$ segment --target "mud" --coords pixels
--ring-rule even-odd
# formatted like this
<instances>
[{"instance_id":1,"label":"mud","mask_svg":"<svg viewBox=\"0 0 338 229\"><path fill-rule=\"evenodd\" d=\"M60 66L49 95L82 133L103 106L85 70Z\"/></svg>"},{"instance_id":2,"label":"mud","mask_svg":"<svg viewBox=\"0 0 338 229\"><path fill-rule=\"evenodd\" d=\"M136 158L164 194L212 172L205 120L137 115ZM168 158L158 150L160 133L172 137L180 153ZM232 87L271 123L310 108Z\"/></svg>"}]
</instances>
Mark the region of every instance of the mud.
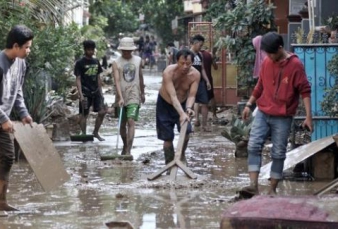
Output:
<instances>
[{"instance_id":1,"label":"mud","mask_svg":"<svg viewBox=\"0 0 338 229\"><path fill-rule=\"evenodd\" d=\"M198 128L194 129L186 154L189 168L199 177L195 180L188 179L179 169L177 182L169 181L166 175L154 181L148 181L146 177L164 166L164 156L162 152L162 142L157 139L155 127L155 108L157 93L161 80L160 76L153 73L146 75L145 81L146 87L146 102L140 110L140 120L137 124L134 145L132 152L134 162L122 161L100 161L100 155L116 153L116 142L117 120L109 117L105 119L101 132L106 141L101 143L97 141L84 143L64 142L54 142L62 158L66 169L71 176L71 180L58 189L48 193L43 192L27 162L21 161L13 166L8 196L8 202L21 210L17 213L8 213L8 217L0 218L0 228L63 228L67 229L88 228L107 228L106 223L120 221L128 221L136 228L144 229L177 228L185 229L194 228L219 228L222 212L231 205L238 189L248 184L246 158L234 158L234 145L221 136L222 125L212 125L212 133L203 133ZM278 191L282 195L296 195L311 194L327 182L305 182L283 181ZM268 184L268 180L261 180L260 190L264 194ZM115 98L111 95L105 95L106 100L111 104ZM264 164L269 160L268 155L264 154ZM121 140L117 151L121 152L122 144ZM227 112L218 115L224 118ZM90 125L88 132L92 131L93 125ZM176 136L175 145L178 140Z\"/></svg>"}]
</instances>

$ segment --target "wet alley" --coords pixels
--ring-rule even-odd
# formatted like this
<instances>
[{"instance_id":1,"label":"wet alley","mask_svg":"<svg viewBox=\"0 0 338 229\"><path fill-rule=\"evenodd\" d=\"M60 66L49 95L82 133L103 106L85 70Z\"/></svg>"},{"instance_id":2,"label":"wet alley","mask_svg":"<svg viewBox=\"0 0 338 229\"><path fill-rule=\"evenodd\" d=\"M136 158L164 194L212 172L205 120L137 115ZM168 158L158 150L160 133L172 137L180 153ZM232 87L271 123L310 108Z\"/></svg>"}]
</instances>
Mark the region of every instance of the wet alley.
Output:
<instances>
[{"instance_id":1,"label":"wet alley","mask_svg":"<svg viewBox=\"0 0 338 229\"><path fill-rule=\"evenodd\" d=\"M135 161L100 161L100 155L108 155L116 152L117 119L105 119L100 132L107 141L101 142L97 141L84 143L80 142L54 142L61 156L67 171L72 178L58 189L48 193L43 191L26 161L20 161L13 166L8 197L8 202L21 210L17 213L8 213L8 217L0 217L0 228L32 228L36 229L45 228L75 229L80 228L109 228L104 224L113 221L129 221L135 228L146 229L156 229L179 228L183 229L198 228L214 229L219 228L222 212L230 206L237 190L248 183L247 167L245 158L234 158L234 145L221 136L220 132L224 126L212 125L212 133L205 133L195 128L190 140L186 154L189 168L198 176L197 180L191 180L185 177L182 171L179 171L177 182L173 183L162 177L154 181L148 181L146 177L164 166L164 156L162 152L162 142L156 138L155 108L157 95L161 80L161 76L157 73L145 71L146 101L140 111L140 119L137 123L134 144L132 152ZM278 192L282 195L310 195L327 182L290 181L286 180L281 183ZM268 184L268 180L262 180L260 189L263 194ZM114 100L114 95L105 93L105 98L111 104ZM121 138L119 144L119 153L122 149ZM175 146L179 137L176 134ZM90 133L93 126L89 124Z\"/></svg>"}]
</instances>

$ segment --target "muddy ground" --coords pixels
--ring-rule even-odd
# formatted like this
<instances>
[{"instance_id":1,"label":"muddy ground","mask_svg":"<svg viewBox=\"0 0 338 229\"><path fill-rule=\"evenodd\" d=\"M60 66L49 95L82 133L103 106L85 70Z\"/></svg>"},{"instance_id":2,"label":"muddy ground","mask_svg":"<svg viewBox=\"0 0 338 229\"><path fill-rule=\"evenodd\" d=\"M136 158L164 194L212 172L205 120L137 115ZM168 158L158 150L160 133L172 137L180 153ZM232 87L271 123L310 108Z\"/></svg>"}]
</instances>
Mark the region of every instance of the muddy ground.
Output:
<instances>
[{"instance_id":1,"label":"muddy ground","mask_svg":"<svg viewBox=\"0 0 338 229\"><path fill-rule=\"evenodd\" d=\"M161 79L158 73L145 71L146 97L146 102L140 110L140 120L137 124L133 152L134 162L114 161L100 161L100 155L106 155L116 152L116 145L117 119L110 117L106 117L101 132L106 141L100 142L55 142L55 145L61 156L67 171L71 176L71 180L55 191L45 193L40 186L28 164L24 161L20 161L13 166L8 196L8 202L20 209L19 213L8 213L8 216L0 219L0 228L58 228L62 229L107 228L105 223L113 221L129 221L135 228L146 229L156 229L179 228L183 229L198 228L214 229L218 228L222 213L226 209L231 205L238 189L248 183L246 158L234 158L234 145L221 136L220 132L224 126L213 124L211 133L202 133L198 128L194 129L187 151L188 167L198 176L197 180L189 180L180 170L177 182L169 182L164 175L156 181L147 181L146 177L164 166L164 157L162 151L162 142L156 138L155 123L155 108L156 98ZM327 182L292 181L284 180L278 191L280 195L298 195L311 194ZM268 180L261 180L261 187L262 195L266 192ZM108 103L114 102L114 96L110 94L104 94ZM229 111L218 114L220 118L229 118ZM120 138L119 151L123 148ZM265 162L269 159L266 152ZM91 125L88 132L93 130ZM174 143L177 144L177 135Z\"/></svg>"}]
</instances>

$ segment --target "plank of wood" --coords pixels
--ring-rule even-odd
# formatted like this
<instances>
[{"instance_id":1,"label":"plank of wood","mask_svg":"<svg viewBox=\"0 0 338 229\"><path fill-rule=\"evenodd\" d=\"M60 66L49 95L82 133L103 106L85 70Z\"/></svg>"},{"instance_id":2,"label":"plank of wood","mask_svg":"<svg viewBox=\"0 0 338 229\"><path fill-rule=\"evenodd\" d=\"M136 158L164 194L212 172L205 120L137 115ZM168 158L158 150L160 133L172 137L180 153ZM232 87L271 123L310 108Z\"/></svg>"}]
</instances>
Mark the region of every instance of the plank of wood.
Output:
<instances>
[{"instance_id":1,"label":"plank of wood","mask_svg":"<svg viewBox=\"0 0 338 229\"><path fill-rule=\"evenodd\" d=\"M173 161L172 161L155 173L152 174L147 177L148 180L153 180L157 178L163 173L169 169L173 166L174 166L176 162L175 161L174 159Z\"/></svg>"},{"instance_id":2,"label":"plank of wood","mask_svg":"<svg viewBox=\"0 0 338 229\"><path fill-rule=\"evenodd\" d=\"M183 148L184 146L186 135L188 123L188 121L185 121L181 127L178 142L174 158L175 161L180 161L182 153ZM170 180L174 181L175 180L177 175L178 169L177 165L175 165L171 168L170 175Z\"/></svg>"},{"instance_id":3,"label":"plank of wood","mask_svg":"<svg viewBox=\"0 0 338 229\"><path fill-rule=\"evenodd\" d=\"M283 171L291 167L304 160L318 152L331 145L335 143L334 142L333 136L329 136L329 137L322 138L305 145L296 148L290 151L286 154L286 158L284 162L284 166ZM261 166L260 174L261 178L267 179L270 175L270 171L272 162L265 164L262 168Z\"/></svg>"},{"instance_id":4,"label":"plank of wood","mask_svg":"<svg viewBox=\"0 0 338 229\"><path fill-rule=\"evenodd\" d=\"M176 161L177 166L182 169L183 173L184 171L186 175L192 179L197 179L197 176L185 165L180 161Z\"/></svg>"},{"instance_id":5,"label":"plank of wood","mask_svg":"<svg viewBox=\"0 0 338 229\"><path fill-rule=\"evenodd\" d=\"M70 178L69 174L66 171L60 156L53 144L53 143L45 129L43 125L35 123L32 124L32 128L30 125L24 125L19 122L14 122L14 136L26 158L33 171L42 187L45 191L50 191L55 189L69 180Z\"/></svg>"},{"instance_id":6,"label":"plank of wood","mask_svg":"<svg viewBox=\"0 0 338 229\"><path fill-rule=\"evenodd\" d=\"M184 145L188 124L187 120L181 127L177 149L174 158L174 160L169 163L164 167L157 172L149 176L148 175L148 180L153 180L157 178L163 173L168 170L170 170L170 180L174 181L176 179L178 168L180 168L185 172L187 176L193 179L196 179L197 177L193 172L180 161L181 159L182 152Z\"/></svg>"},{"instance_id":7,"label":"plank of wood","mask_svg":"<svg viewBox=\"0 0 338 229\"><path fill-rule=\"evenodd\" d=\"M314 193L314 195L319 196L320 196L331 190L337 186L338 186L338 178L337 178L326 185L319 190Z\"/></svg>"}]
</instances>

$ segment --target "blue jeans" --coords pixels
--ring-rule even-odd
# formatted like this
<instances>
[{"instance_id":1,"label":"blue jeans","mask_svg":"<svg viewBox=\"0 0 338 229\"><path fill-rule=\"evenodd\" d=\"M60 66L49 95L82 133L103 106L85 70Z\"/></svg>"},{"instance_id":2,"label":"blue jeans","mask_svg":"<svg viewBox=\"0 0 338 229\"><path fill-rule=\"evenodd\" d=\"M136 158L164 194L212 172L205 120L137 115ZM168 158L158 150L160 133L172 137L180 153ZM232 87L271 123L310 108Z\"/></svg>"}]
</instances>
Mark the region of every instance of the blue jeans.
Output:
<instances>
[{"instance_id":1,"label":"blue jeans","mask_svg":"<svg viewBox=\"0 0 338 229\"><path fill-rule=\"evenodd\" d=\"M261 153L266 139L271 134L271 140L273 145L271 151L272 164L270 173L270 177L274 179L282 179L283 169L284 165L284 161L286 157L287 145L292 123L293 118L290 116L274 116L268 115L258 110L253 122L250 134L248 145L248 172L259 172L261 165L262 157Z\"/></svg>"}]
</instances>

